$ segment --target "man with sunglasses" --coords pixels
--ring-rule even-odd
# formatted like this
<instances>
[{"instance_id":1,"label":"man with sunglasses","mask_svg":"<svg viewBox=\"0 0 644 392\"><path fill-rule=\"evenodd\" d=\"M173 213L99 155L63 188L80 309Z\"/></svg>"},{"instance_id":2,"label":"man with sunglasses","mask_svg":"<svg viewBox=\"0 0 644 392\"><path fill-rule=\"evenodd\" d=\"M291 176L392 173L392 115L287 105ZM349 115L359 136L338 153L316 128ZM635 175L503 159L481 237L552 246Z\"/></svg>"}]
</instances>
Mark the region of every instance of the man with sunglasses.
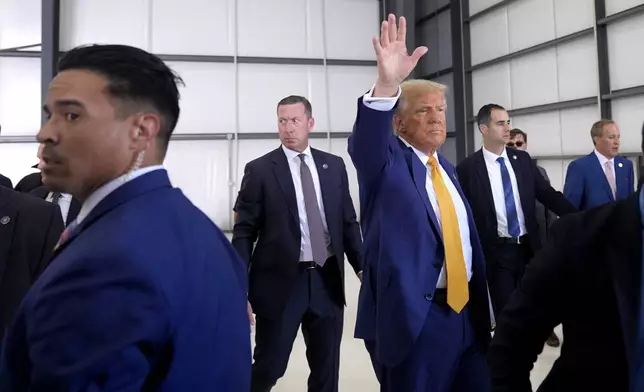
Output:
<instances>
[{"instance_id":1,"label":"man with sunglasses","mask_svg":"<svg viewBox=\"0 0 644 392\"><path fill-rule=\"evenodd\" d=\"M535 210L541 243L545 245L548 235L550 226L552 225L557 218L556 214L549 210L541 203L537 200L535 203ZM517 128L515 128L510 131L510 141L506 144L507 147L523 151L527 151L528 141L528 137L527 133ZM553 330L546 342L547 345L551 347L560 347L560 340ZM545 169L537 164L537 169L547 182L550 183L550 180Z\"/></svg>"}]
</instances>

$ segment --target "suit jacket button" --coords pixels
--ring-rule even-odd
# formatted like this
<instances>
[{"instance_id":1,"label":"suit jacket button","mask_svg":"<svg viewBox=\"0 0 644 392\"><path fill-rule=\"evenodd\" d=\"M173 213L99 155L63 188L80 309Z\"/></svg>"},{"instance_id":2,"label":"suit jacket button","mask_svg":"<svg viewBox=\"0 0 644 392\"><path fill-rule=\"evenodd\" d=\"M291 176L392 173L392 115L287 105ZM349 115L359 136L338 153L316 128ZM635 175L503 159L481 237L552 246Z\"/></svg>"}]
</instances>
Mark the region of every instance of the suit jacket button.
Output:
<instances>
[{"instance_id":1,"label":"suit jacket button","mask_svg":"<svg viewBox=\"0 0 644 392\"><path fill-rule=\"evenodd\" d=\"M429 293L425 295L425 299L428 301L431 301L433 299L433 295L430 293Z\"/></svg>"}]
</instances>

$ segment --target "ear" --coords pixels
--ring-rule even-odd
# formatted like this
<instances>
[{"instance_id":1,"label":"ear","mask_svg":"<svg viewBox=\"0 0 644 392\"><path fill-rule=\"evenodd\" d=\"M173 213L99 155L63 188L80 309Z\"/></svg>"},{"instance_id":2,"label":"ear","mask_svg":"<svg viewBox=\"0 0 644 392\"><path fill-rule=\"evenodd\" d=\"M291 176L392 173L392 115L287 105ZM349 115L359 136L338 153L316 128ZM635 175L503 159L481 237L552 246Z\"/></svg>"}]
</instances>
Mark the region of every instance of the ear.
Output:
<instances>
[{"instance_id":1,"label":"ear","mask_svg":"<svg viewBox=\"0 0 644 392\"><path fill-rule=\"evenodd\" d=\"M401 131L404 127L404 122L402 116L398 115L399 114L394 114L393 119L393 125L394 129L397 133L401 133Z\"/></svg>"},{"instance_id":2,"label":"ear","mask_svg":"<svg viewBox=\"0 0 644 392\"><path fill-rule=\"evenodd\" d=\"M150 145L157 137L160 131L161 121L160 117L155 114L144 114L136 118L134 125L131 131L131 137L138 149L143 149Z\"/></svg>"},{"instance_id":3,"label":"ear","mask_svg":"<svg viewBox=\"0 0 644 392\"><path fill-rule=\"evenodd\" d=\"M484 134L486 133L488 127L486 125L482 124L477 126L479 127L478 128L481 133Z\"/></svg>"},{"instance_id":4,"label":"ear","mask_svg":"<svg viewBox=\"0 0 644 392\"><path fill-rule=\"evenodd\" d=\"M314 117L310 117L308 120L308 132L310 133L313 129L315 125L315 121Z\"/></svg>"}]
</instances>

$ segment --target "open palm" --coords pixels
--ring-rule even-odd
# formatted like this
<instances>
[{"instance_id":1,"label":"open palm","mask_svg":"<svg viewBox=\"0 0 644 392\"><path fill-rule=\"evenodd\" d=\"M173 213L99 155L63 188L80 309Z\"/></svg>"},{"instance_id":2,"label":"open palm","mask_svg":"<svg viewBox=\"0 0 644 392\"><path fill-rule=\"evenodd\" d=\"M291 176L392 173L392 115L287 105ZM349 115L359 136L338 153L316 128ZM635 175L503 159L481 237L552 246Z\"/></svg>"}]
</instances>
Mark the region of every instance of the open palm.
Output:
<instances>
[{"instance_id":1,"label":"open palm","mask_svg":"<svg viewBox=\"0 0 644 392\"><path fill-rule=\"evenodd\" d=\"M382 21L380 38L374 36L373 43L377 58L378 68L378 78L380 83L391 86L397 86L406 78L416 66L419 60L428 50L425 46L417 47L411 55L408 54L405 41L406 37L406 19L402 16L397 27L395 15L390 14L387 21Z\"/></svg>"}]
</instances>

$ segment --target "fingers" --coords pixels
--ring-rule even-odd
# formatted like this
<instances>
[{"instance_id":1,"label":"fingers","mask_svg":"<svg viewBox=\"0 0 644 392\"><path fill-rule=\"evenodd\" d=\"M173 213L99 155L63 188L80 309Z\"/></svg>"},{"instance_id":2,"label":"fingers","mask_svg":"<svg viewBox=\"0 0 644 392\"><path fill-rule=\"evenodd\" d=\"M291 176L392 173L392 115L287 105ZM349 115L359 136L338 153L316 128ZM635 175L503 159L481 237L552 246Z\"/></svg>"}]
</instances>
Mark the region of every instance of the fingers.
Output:
<instances>
[{"instance_id":1,"label":"fingers","mask_svg":"<svg viewBox=\"0 0 644 392\"><path fill-rule=\"evenodd\" d=\"M381 47L387 47L389 44L389 26L388 21L383 21L381 25L380 39L381 43Z\"/></svg>"},{"instance_id":2,"label":"fingers","mask_svg":"<svg viewBox=\"0 0 644 392\"><path fill-rule=\"evenodd\" d=\"M397 33L397 40L400 41L405 42L406 40L406 18L404 17L400 17L399 22L399 27Z\"/></svg>"},{"instance_id":3,"label":"fingers","mask_svg":"<svg viewBox=\"0 0 644 392\"><path fill-rule=\"evenodd\" d=\"M420 46L415 49L411 56L412 63L413 63L415 67L416 65L422 56L424 55L428 52L428 48L424 46Z\"/></svg>"},{"instance_id":4,"label":"fingers","mask_svg":"<svg viewBox=\"0 0 644 392\"><path fill-rule=\"evenodd\" d=\"M373 38L373 46L376 54L376 58L380 58L382 50L382 47L380 43L380 39L376 36L374 37Z\"/></svg>"},{"instance_id":5,"label":"fingers","mask_svg":"<svg viewBox=\"0 0 644 392\"><path fill-rule=\"evenodd\" d=\"M389 14L388 20L388 24L389 42L395 42L397 38L397 29L396 18L394 14Z\"/></svg>"}]
</instances>

